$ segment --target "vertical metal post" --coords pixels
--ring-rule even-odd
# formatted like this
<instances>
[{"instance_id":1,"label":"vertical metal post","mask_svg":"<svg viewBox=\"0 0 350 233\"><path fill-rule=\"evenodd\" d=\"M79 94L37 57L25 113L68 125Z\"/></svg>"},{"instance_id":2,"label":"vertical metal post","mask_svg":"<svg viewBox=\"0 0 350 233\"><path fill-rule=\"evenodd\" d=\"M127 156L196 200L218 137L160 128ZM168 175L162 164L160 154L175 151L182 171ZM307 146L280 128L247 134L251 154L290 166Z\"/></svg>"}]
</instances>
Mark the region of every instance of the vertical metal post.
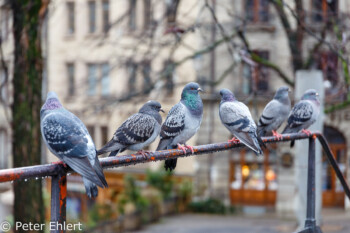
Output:
<instances>
[{"instance_id":1,"label":"vertical metal post","mask_svg":"<svg viewBox=\"0 0 350 233\"><path fill-rule=\"evenodd\" d=\"M66 205L67 187L67 183L66 174L62 175L52 176L51 189L51 220L49 225L51 233L65 233L66 213Z\"/></svg>"},{"instance_id":2,"label":"vertical metal post","mask_svg":"<svg viewBox=\"0 0 350 233\"><path fill-rule=\"evenodd\" d=\"M306 217L304 230L303 230L299 232L317 233L321 233L321 229L317 226L316 227L315 210L316 193L315 186L315 149L316 135L311 136L309 139L308 162L308 166L307 187L307 202Z\"/></svg>"},{"instance_id":3,"label":"vertical metal post","mask_svg":"<svg viewBox=\"0 0 350 233\"><path fill-rule=\"evenodd\" d=\"M309 140L308 162L308 170L307 185L308 183L307 190L307 208L305 224L305 228L313 227L316 225L315 214L315 199L316 201L315 192L315 140L317 140L313 137L312 136Z\"/></svg>"}]
</instances>

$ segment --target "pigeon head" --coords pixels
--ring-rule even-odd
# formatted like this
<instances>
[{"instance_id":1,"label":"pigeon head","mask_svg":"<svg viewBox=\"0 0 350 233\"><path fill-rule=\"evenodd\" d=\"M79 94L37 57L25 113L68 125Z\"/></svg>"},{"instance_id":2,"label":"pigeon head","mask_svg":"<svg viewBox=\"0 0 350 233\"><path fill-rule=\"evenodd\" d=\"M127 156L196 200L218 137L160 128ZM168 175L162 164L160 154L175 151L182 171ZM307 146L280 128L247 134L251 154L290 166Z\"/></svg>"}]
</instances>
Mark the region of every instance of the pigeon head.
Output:
<instances>
[{"instance_id":1,"label":"pigeon head","mask_svg":"<svg viewBox=\"0 0 350 233\"><path fill-rule=\"evenodd\" d=\"M164 112L165 111L161 108L161 104L158 101L150 100L143 105L139 111L139 113L147 114L152 116L157 120L160 125L162 121L162 118L160 114L159 113L160 111Z\"/></svg>"},{"instance_id":2,"label":"pigeon head","mask_svg":"<svg viewBox=\"0 0 350 233\"><path fill-rule=\"evenodd\" d=\"M161 104L157 101L151 100L147 102L141 107L142 108L138 111L141 113L149 112L150 111L163 112L165 111L161 108Z\"/></svg>"},{"instance_id":3,"label":"pigeon head","mask_svg":"<svg viewBox=\"0 0 350 233\"><path fill-rule=\"evenodd\" d=\"M234 95L230 90L226 89L222 89L220 90L221 102L234 101L236 100Z\"/></svg>"},{"instance_id":4,"label":"pigeon head","mask_svg":"<svg viewBox=\"0 0 350 233\"><path fill-rule=\"evenodd\" d=\"M289 94L289 88L285 86L281 86L283 87L278 88L274 97L274 99L279 100L284 100L289 98L288 92Z\"/></svg>"},{"instance_id":5,"label":"pigeon head","mask_svg":"<svg viewBox=\"0 0 350 233\"><path fill-rule=\"evenodd\" d=\"M303 95L301 99L304 100L312 100L318 102L319 102L319 95L315 89L310 89L306 91Z\"/></svg>"},{"instance_id":6,"label":"pigeon head","mask_svg":"<svg viewBox=\"0 0 350 233\"><path fill-rule=\"evenodd\" d=\"M42 107L42 110L52 110L60 108L62 108L62 106L60 102L56 93L54 92L49 92L47 95L46 101Z\"/></svg>"},{"instance_id":7,"label":"pigeon head","mask_svg":"<svg viewBox=\"0 0 350 233\"><path fill-rule=\"evenodd\" d=\"M194 82L189 82L184 88L182 92L181 98L181 102L190 110L192 114L197 115L201 115L203 111L203 105L199 92L203 90L200 88L199 84Z\"/></svg>"},{"instance_id":8,"label":"pigeon head","mask_svg":"<svg viewBox=\"0 0 350 233\"><path fill-rule=\"evenodd\" d=\"M193 96L198 95L199 92L202 91L202 90L199 85L200 84L193 82L191 82L187 84L184 88L182 92L182 99L190 98L190 96Z\"/></svg>"}]
</instances>

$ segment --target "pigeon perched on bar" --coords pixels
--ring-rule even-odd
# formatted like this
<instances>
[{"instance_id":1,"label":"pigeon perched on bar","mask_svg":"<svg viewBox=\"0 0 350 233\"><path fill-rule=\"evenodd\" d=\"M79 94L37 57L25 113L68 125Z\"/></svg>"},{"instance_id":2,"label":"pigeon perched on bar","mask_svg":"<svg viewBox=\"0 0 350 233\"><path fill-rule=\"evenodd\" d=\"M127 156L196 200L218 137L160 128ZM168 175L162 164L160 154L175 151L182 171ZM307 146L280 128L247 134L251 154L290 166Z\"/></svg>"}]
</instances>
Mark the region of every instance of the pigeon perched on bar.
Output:
<instances>
[{"instance_id":1,"label":"pigeon perched on bar","mask_svg":"<svg viewBox=\"0 0 350 233\"><path fill-rule=\"evenodd\" d=\"M173 106L169 112L166 119L163 124L161 129L160 136L160 141L157 150L173 149L178 148L182 149L186 154L186 148L188 148L193 152L193 148L185 144L191 137L195 135L199 128L202 120L203 112L203 104L199 92L203 90L200 87L197 83L191 82L186 85L183 90L181 96L180 102ZM171 171L175 169L177 161L176 157L175 159L167 159L165 162L165 169ZM180 145L184 143L184 146Z\"/></svg>"},{"instance_id":2,"label":"pigeon perched on bar","mask_svg":"<svg viewBox=\"0 0 350 233\"><path fill-rule=\"evenodd\" d=\"M308 89L303 95L301 99L293 108L290 113L288 118L287 125L281 134L290 133L296 133L301 131L307 134L311 134L311 132L307 129L315 122L318 117L320 110L319 94L313 89ZM291 148L294 144L294 139L291 143Z\"/></svg>"},{"instance_id":3,"label":"pigeon perched on bar","mask_svg":"<svg viewBox=\"0 0 350 233\"><path fill-rule=\"evenodd\" d=\"M258 154L262 154L261 146L265 146L261 139L256 132L257 128L255 123L247 106L243 103L238 101L230 90L226 89L221 89L220 93L221 97L221 100L219 108L219 115L223 125L235 136L229 141L234 143L241 142Z\"/></svg>"},{"instance_id":4,"label":"pigeon perched on bar","mask_svg":"<svg viewBox=\"0 0 350 233\"><path fill-rule=\"evenodd\" d=\"M160 111L165 112L161 108L161 104L156 101L149 101L140 108L139 112L131 116L125 121L122 124L115 132L112 139L97 152L98 155L110 152L109 156L115 156L120 153L127 149L137 151L143 155L146 153L142 149L150 144L158 137L161 128L162 118L159 113Z\"/></svg>"},{"instance_id":5,"label":"pigeon perched on bar","mask_svg":"<svg viewBox=\"0 0 350 233\"><path fill-rule=\"evenodd\" d=\"M46 101L42 107L40 112L41 122L41 132L45 143L51 152L76 172L82 176L87 195L91 198L93 197L97 197L98 193L97 186L102 187L108 187L102 168L96 154L96 149L94 143L85 126L81 120L62 106L57 96L54 92L49 92Z\"/></svg>"},{"instance_id":6,"label":"pigeon perched on bar","mask_svg":"<svg viewBox=\"0 0 350 233\"><path fill-rule=\"evenodd\" d=\"M288 117L291 110L291 102L288 94L289 92L289 88L285 86L278 88L273 99L266 105L258 122L258 126L257 133L259 137L267 136L272 134L274 136L278 138L279 140L282 136L276 132L277 130Z\"/></svg>"}]
</instances>

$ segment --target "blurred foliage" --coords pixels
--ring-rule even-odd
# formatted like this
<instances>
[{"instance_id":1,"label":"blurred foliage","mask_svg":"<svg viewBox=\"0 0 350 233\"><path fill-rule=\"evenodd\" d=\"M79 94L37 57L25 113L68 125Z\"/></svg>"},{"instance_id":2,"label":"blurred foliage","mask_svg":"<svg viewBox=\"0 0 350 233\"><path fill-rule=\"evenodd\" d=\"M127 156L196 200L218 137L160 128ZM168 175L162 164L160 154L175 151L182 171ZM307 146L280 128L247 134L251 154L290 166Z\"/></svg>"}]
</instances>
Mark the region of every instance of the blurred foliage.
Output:
<instances>
[{"instance_id":1,"label":"blurred foliage","mask_svg":"<svg viewBox=\"0 0 350 233\"><path fill-rule=\"evenodd\" d=\"M173 190L174 185L174 181L171 178L173 173L165 171L164 169L161 169L156 171L147 170L146 173L146 180L148 184L149 185L157 189L161 192L164 199L170 198Z\"/></svg>"},{"instance_id":2,"label":"blurred foliage","mask_svg":"<svg viewBox=\"0 0 350 233\"><path fill-rule=\"evenodd\" d=\"M236 212L236 208L233 206L228 206L230 207L225 206L223 202L222 201L217 199L210 198L208 199L203 201L193 202L189 204L189 210L193 212L200 213L222 214L231 214Z\"/></svg>"},{"instance_id":3,"label":"blurred foliage","mask_svg":"<svg viewBox=\"0 0 350 233\"><path fill-rule=\"evenodd\" d=\"M127 203L131 203L135 205L136 211L144 212L149 205L149 201L141 194L141 189L137 184L135 177L128 175L125 178L125 188L123 192L120 195L118 199L118 209L120 213L124 214L125 212L125 208L124 208Z\"/></svg>"},{"instance_id":4,"label":"blurred foliage","mask_svg":"<svg viewBox=\"0 0 350 233\"><path fill-rule=\"evenodd\" d=\"M95 203L89 211L89 217L88 226L94 226L98 223L102 221L104 221L110 219L115 215L113 206L107 203L100 204L96 203Z\"/></svg>"},{"instance_id":5,"label":"blurred foliage","mask_svg":"<svg viewBox=\"0 0 350 233\"><path fill-rule=\"evenodd\" d=\"M185 202L187 202L191 199L192 193L192 182L189 180L187 179L180 183L179 187L177 191L177 194L180 199Z\"/></svg>"}]
</instances>

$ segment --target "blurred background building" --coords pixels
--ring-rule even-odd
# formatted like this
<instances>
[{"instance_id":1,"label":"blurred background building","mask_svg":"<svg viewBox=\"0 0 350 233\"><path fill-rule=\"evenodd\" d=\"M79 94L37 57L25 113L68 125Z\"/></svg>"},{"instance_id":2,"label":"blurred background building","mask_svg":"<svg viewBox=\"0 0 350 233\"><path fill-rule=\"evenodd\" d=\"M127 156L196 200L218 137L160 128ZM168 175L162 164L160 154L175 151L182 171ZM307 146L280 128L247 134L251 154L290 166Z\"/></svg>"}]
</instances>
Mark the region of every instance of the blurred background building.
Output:
<instances>
[{"instance_id":1,"label":"blurred background building","mask_svg":"<svg viewBox=\"0 0 350 233\"><path fill-rule=\"evenodd\" d=\"M278 11L266 0L252 0L246 1L232 0L210 1L206 6L205 1L156 0L120 0L116 1L100 0L51 0L42 36L43 40L44 74L43 99L48 91L55 91L65 107L76 114L86 125L97 147L104 145L127 117L137 112L140 106L150 99L157 99L167 112L179 100L184 83L195 80L206 90L202 96L205 108L203 121L199 133L187 144L196 145L225 141L232 137L221 124L218 114L219 97L218 92L223 87L231 89L239 100L248 104L254 119L258 120L263 108L273 96L276 89L282 85L288 85L279 72L268 65L257 62L238 46L243 45L240 33L244 34L249 51L279 67L287 77L294 77L294 69L286 25L281 22ZM201 200L210 197L224 200L227 205L254 206L256 211L276 211L289 217L293 212L296 186L294 177L295 167L294 163L295 151L286 144L270 145L262 157L258 157L248 149L235 150L179 159L174 175L180 177L188 177L193 181L194 197ZM0 73L2 91L0 114L0 168L11 168L11 130L9 122L12 86L4 81L7 77L11 80L13 52L11 26L12 16L4 3L0 11L1 27L1 54L5 63L0 65ZM336 53L304 31L302 56L309 62L307 69L320 69L323 73L326 105L342 102L345 98L344 85L344 70ZM348 147L350 112L349 107L325 115L324 133L345 176L349 177ZM302 2L305 11L304 26L316 32L329 29L323 26L331 19L338 19L350 13L350 2L343 0L307 0ZM341 186L324 157L316 163L322 163L322 207L348 208ZM111 197L114 191L120 192L123 187L123 175L129 173L144 174L147 168L155 170L163 166L162 161L106 171L107 180L111 188L100 192L99 201ZM68 185L70 201L83 210L88 205L80 179L72 176ZM11 184L0 184L0 199L6 209L11 198ZM42 163L58 160L44 148ZM294 20L293 11L287 11L286 18ZM287 0L287 6L295 7L295 1ZM146 149L155 150L157 141Z\"/></svg>"}]
</instances>

